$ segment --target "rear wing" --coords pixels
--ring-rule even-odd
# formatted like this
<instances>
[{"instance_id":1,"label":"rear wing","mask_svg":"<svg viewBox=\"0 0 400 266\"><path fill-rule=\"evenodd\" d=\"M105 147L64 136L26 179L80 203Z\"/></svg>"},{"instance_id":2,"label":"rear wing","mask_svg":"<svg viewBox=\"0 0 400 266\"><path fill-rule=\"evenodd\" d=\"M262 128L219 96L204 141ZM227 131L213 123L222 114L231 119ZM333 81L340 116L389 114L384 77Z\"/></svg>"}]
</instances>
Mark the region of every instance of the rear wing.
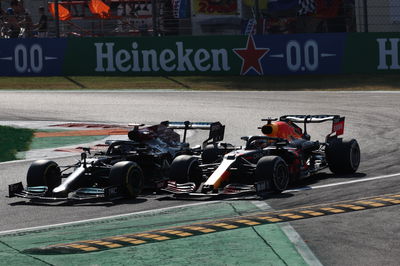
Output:
<instances>
[{"instance_id":1,"label":"rear wing","mask_svg":"<svg viewBox=\"0 0 400 266\"><path fill-rule=\"evenodd\" d=\"M306 133L306 124L311 123L322 123L328 121L332 121L332 130L330 134L328 134L327 138L332 137L333 133L337 136L345 134L344 133L344 125L345 117L343 117L339 115L284 115L286 116L281 116L279 120L282 121L288 121L300 123L304 123L304 128Z\"/></svg>"},{"instance_id":2,"label":"rear wing","mask_svg":"<svg viewBox=\"0 0 400 266\"><path fill-rule=\"evenodd\" d=\"M282 121L286 121L308 123L320 123L328 121L332 121L336 119L340 119L341 117L338 115L284 115L286 116L281 116L279 120Z\"/></svg>"},{"instance_id":3,"label":"rear wing","mask_svg":"<svg viewBox=\"0 0 400 266\"><path fill-rule=\"evenodd\" d=\"M172 129L184 129L183 142L186 142L186 137L188 129L189 130L196 130L194 129L203 130L209 130L209 137L203 143L203 144L207 144L210 140L214 143L220 141L222 141L224 137L225 125L222 125L219 121L215 122L189 122L191 121L177 122L164 121L159 124L162 124Z\"/></svg>"}]
</instances>

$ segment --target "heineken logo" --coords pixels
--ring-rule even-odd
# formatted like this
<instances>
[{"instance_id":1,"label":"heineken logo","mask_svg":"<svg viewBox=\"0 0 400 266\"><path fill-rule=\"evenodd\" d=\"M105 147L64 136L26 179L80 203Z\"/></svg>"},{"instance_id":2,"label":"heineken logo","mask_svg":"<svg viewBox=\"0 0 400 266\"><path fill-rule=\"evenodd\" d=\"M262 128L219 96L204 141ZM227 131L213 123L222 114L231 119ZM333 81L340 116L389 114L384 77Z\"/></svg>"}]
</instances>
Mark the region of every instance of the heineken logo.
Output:
<instances>
[{"instance_id":1,"label":"heineken logo","mask_svg":"<svg viewBox=\"0 0 400 266\"><path fill-rule=\"evenodd\" d=\"M252 69L259 75L263 75L264 73L261 62L262 58L271 50L268 48L257 48L253 38L250 34L247 43L246 48L237 48L232 50L242 59L241 75L245 75Z\"/></svg>"},{"instance_id":2,"label":"heineken logo","mask_svg":"<svg viewBox=\"0 0 400 266\"><path fill-rule=\"evenodd\" d=\"M159 71L172 72L195 72L199 71L204 72L208 71L217 72L229 71L231 69L228 60L228 53L227 49L206 49L202 48L198 49L186 48L183 42L176 42L174 47L170 49L157 50L153 49L145 49L139 46L138 42L132 42L130 49L117 49L114 42L99 42L94 44L96 51L96 72L155 72Z\"/></svg>"},{"instance_id":3,"label":"heineken logo","mask_svg":"<svg viewBox=\"0 0 400 266\"><path fill-rule=\"evenodd\" d=\"M398 38L379 38L375 40L378 42L379 56L379 64L377 68L379 70L399 70L400 68L399 57L400 39Z\"/></svg>"},{"instance_id":4,"label":"heineken logo","mask_svg":"<svg viewBox=\"0 0 400 266\"><path fill-rule=\"evenodd\" d=\"M242 63L240 75L246 75L251 71L260 75L264 74L261 62L262 58L271 50L268 48L262 48L256 47L253 37L249 36L245 47L231 49L221 48L209 49L201 48L185 47L185 43L177 40L171 48L165 49L146 49L140 46L138 42L133 41L130 45L129 49L121 49L113 42L98 42L94 43L96 54L96 63L95 72L134 72L138 73L149 72L227 72L231 71L232 55L235 60L241 60Z\"/></svg>"}]
</instances>

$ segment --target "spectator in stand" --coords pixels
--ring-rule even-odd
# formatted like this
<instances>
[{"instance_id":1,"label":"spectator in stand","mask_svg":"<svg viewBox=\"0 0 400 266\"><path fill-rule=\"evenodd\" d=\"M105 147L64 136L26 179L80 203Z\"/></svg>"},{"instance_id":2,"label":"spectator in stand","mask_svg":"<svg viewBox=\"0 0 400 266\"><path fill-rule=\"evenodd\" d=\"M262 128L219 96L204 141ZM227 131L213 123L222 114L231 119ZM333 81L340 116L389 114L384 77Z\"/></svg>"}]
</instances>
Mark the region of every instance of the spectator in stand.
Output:
<instances>
[{"instance_id":1,"label":"spectator in stand","mask_svg":"<svg viewBox=\"0 0 400 266\"><path fill-rule=\"evenodd\" d=\"M10 3L10 8L12 8L15 16L16 16L17 20L19 19L19 16L23 14L23 7L20 2L21 1L16 0L12 0Z\"/></svg>"},{"instance_id":2,"label":"spectator in stand","mask_svg":"<svg viewBox=\"0 0 400 266\"><path fill-rule=\"evenodd\" d=\"M6 10L5 21L6 24L8 29L8 37L11 38L15 38L19 37L20 29L20 27L16 16L13 8L11 7Z\"/></svg>"},{"instance_id":3,"label":"spectator in stand","mask_svg":"<svg viewBox=\"0 0 400 266\"><path fill-rule=\"evenodd\" d=\"M299 0L268 0L267 7L263 13L264 18L266 18L267 22L266 28L268 33L273 34L295 33L305 31L303 24L305 23L298 17L298 13L300 8ZM301 25L302 27L298 26Z\"/></svg>"},{"instance_id":4,"label":"spectator in stand","mask_svg":"<svg viewBox=\"0 0 400 266\"><path fill-rule=\"evenodd\" d=\"M312 33L321 32L321 25L324 21L320 18L315 16L316 8L316 1L319 1L317 0L299 0L299 9L297 15L298 15L297 22L296 32L299 33Z\"/></svg>"},{"instance_id":5,"label":"spectator in stand","mask_svg":"<svg viewBox=\"0 0 400 266\"><path fill-rule=\"evenodd\" d=\"M1 0L0 1L0 17L3 17L5 13L3 9L2 8L2 4Z\"/></svg>"},{"instance_id":6,"label":"spectator in stand","mask_svg":"<svg viewBox=\"0 0 400 266\"><path fill-rule=\"evenodd\" d=\"M80 14L79 15L78 9L75 4L72 4L72 0L67 0L68 4L68 11L69 9L70 13L73 8L74 12L70 14L72 14L72 16L77 16L79 17L84 15ZM71 7L72 5L72 8Z\"/></svg>"},{"instance_id":7,"label":"spectator in stand","mask_svg":"<svg viewBox=\"0 0 400 266\"><path fill-rule=\"evenodd\" d=\"M48 19L46 14L45 13L45 9L42 5L40 8L39 6L39 11L40 17L39 21L35 26L36 29L38 33L37 37L41 38L46 37L47 37L48 31L48 27L47 23Z\"/></svg>"},{"instance_id":8,"label":"spectator in stand","mask_svg":"<svg viewBox=\"0 0 400 266\"><path fill-rule=\"evenodd\" d=\"M344 7L343 5L344 11L344 16L346 24L346 31L349 32L356 32L356 25L355 6L355 1L353 0L349 0L344 2Z\"/></svg>"},{"instance_id":9,"label":"spectator in stand","mask_svg":"<svg viewBox=\"0 0 400 266\"><path fill-rule=\"evenodd\" d=\"M147 36L148 34L148 25L144 22L146 21L142 20L140 25L139 26L139 31L142 37L143 36Z\"/></svg>"},{"instance_id":10,"label":"spectator in stand","mask_svg":"<svg viewBox=\"0 0 400 266\"><path fill-rule=\"evenodd\" d=\"M28 10L25 9L23 0L14 0L12 1L11 1L10 5L13 10L18 23L18 25L20 29L19 33L19 37L32 37L32 33L33 25L32 19L28 11Z\"/></svg>"},{"instance_id":11,"label":"spectator in stand","mask_svg":"<svg viewBox=\"0 0 400 266\"><path fill-rule=\"evenodd\" d=\"M33 37L33 33L34 25L31 17L29 12L26 9L22 18L22 21L20 21L20 25L24 30L23 37L29 38Z\"/></svg>"},{"instance_id":12,"label":"spectator in stand","mask_svg":"<svg viewBox=\"0 0 400 266\"><path fill-rule=\"evenodd\" d=\"M326 27L326 32L346 32L346 28L343 10L343 0L315 0L316 8L315 17L322 19L325 23Z\"/></svg>"}]
</instances>

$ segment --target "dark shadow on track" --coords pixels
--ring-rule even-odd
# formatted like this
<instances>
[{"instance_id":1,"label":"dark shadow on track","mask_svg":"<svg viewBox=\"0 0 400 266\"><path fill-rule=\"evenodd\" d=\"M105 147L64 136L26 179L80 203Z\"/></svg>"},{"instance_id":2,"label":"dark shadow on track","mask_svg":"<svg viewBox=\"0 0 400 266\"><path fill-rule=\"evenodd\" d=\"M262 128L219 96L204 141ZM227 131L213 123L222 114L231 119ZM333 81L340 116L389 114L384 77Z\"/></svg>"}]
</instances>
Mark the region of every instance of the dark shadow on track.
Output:
<instances>
[{"instance_id":1,"label":"dark shadow on track","mask_svg":"<svg viewBox=\"0 0 400 266\"><path fill-rule=\"evenodd\" d=\"M79 201L55 202L32 201L26 200L27 201L22 200L22 201L15 202L8 204L11 206L43 206L54 207L61 206L68 207L89 206L93 206L110 207L118 205L135 204L139 204L143 203L147 201L147 199L143 198L137 198L135 199L124 199L112 201L87 201L83 202Z\"/></svg>"},{"instance_id":2,"label":"dark shadow on track","mask_svg":"<svg viewBox=\"0 0 400 266\"><path fill-rule=\"evenodd\" d=\"M79 88L84 89L86 88L86 86L79 82L75 80L70 77L66 76L63 77L72 83L78 86Z\"/></svg>"},{"instance_id":3,"label":"dark shadow on track","mask_svg":"<svg viewBox=\"0 0 400 266\"><path fill-rule=\"evenodd\" d=\"M171 77L167 76L163 76L164 78L173 82L183 87L183 88L190 89L192 88L190 86L183 83Z\"/></svg>"},{"instance_id":4,"label":"dark shadow on track","mask_svg":"<svg viewBox=\"0 0 400 266\"><path fill-rule=\"evenodd\" d=\"M333 180L338 179L357 179L362 178L367 176L367 174L363 173L357 173L349 175L337 175L330 173L318 173L318 174L297 182L287 188L290 189L294 189L308 186L318 184L320 181L329 179Z\"/></svg>"},{"instance_id":5,"label":"dark shadow on track","mask_svg":"<svg viewBox=\"0 0 400 266\"><path fill-rule=\"evenodd\" d=\"M215 195L193 196L185 194L179 195L168 194L164 196L157 198L158 201L169 201L178 200L193 201L197 201L230 200L253 200L278 199L290 198L296 195L292 193L288 192L280 193L275 193L268 192L258 195L254 194L238 195L223 195L225 194ZM337 175L330 173L319 173L300 181L296 182L288 187L287 190L307 190L311 189L311 185L318 184L321 180L332 179L356 179L368 176L364 173L357 173L350 175Z\"/></svg>"}]
</instances>

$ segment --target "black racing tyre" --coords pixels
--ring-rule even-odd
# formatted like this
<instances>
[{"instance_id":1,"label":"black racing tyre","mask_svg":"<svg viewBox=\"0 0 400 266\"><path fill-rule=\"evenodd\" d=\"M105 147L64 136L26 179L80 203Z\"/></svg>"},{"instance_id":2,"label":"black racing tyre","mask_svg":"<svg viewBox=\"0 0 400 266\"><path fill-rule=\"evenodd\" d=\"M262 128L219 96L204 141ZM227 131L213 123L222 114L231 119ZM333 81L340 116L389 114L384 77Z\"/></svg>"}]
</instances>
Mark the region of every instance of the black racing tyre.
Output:
<instances>
[{"instance_id":1,"label":"black racing tyre","mask_svg":"<svg viewBox=\"0 0 400 266\"><path fill-rule=\"evenodd\" d=\"M27 187L42 186L47 186L49 191L61 184L61 174L60 169L57 163L53 161L47 160L37 160L31 164L28 170L27 175Z\"/></svg>"},{"instance_id":2,"label":"black racing tyre","mask_svg":"<svg viewBox=\"0 0 400 266\"><path fill-rule=\"evenodd\" d=\"M143 186L144 179L143 172L139 165L137 163L129 161L121 161L113 165L110 171L109 177L111 186L121 186L124 192L130 198L134 198L140 194L142 190Z\"/></svg>"},{"instance_id":3,"label":"black racing tyre","mask_svg":"<svg viewBox=\"0 0 400 266\"><path fill-rule=\"evenodd\" d=\"M341 139L337 139L328 143L328 144L325 150L327 163L331 172L335 174L352 174L356 172L359 166L360 162L360 148L358 143L355 139L345 140Z\"/></svg>"},{"instance_id":4,"label":"black racing tyre","mask_svg":"<svg viewBox=\"0 0 400 266\"><path fill-rule=\"evenodd\" d=\"M257 164L256 168L256 172L255 172L257 180L266 180L268 184L269 189L274 192L279 193L285 190L289 183L289 176L287 164L285 162L281 157L277 156L265 156L260 159Z\"/></svg>"},{"instance_id":5,"label":"black racing tyre","mask_svg":"<svg viewBox=\"0 0 400 266\"><path fill-rule=\"evenodd\" d=\"M219 156L220 158L218 148L213 145L207 145L204 149L201 155L202 161L204 164L208 164L213 163L218 160Z\"/></svg>"},{"instance_id":6,"label":"black racing tyre","mask_svg":"<svg viewBox=\"0 0 400 266\"><path fill-rule=\"evenodd\" d=\"M176 183L181 183L194 182L198 187L202 181L202 171L199 165L198 158L190 155L180 155L174 159L170 166L169 175L169 179L178 182Z\"/></svg>"}]
</instances>

